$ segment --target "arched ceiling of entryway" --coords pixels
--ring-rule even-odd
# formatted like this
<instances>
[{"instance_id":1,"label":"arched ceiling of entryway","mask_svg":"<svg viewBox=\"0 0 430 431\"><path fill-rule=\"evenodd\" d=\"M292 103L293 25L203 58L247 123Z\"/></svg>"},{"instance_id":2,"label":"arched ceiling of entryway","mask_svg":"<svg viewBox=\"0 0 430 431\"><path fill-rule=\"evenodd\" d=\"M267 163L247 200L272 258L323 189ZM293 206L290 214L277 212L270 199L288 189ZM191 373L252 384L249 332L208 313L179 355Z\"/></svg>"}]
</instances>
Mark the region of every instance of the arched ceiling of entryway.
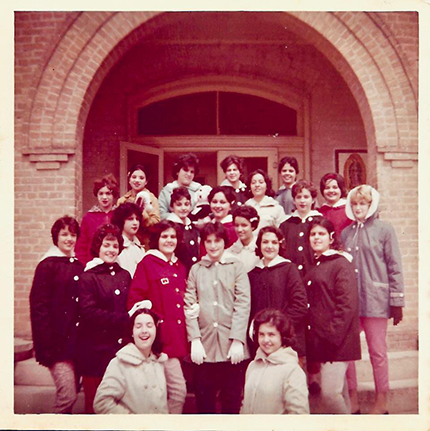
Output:
<instances>
[{"instance_id":1,"label":"arched ceiling of entryway","mask_svg":"<svg viewBox=\"0 0 430 431\"><path fill-rule=\"evenodd\" d=\"M358 104L365 126L369 147L397 149L416 144L416 130L417 104L414 95L414 86L405 70L402 60L393 46L372 18L367 13L325 13L293 12L280 14L257 14L262 26L265 22L267 31L281 25L290 38L295 37L315 47L332 63L348 85ZM145 12L86 12L80 14L69 28L51 56L40 81L33 104L29 126L29 147L35 150L46 148L75 149L82 141L82 135L87 115L93 99L104 78L118 60L145 38L159 30L157 21L168 15ZM169 14L177 19L181 21L181 14ZM296 76L299 83L303 77Z\"/></svg>"}]
</instances>

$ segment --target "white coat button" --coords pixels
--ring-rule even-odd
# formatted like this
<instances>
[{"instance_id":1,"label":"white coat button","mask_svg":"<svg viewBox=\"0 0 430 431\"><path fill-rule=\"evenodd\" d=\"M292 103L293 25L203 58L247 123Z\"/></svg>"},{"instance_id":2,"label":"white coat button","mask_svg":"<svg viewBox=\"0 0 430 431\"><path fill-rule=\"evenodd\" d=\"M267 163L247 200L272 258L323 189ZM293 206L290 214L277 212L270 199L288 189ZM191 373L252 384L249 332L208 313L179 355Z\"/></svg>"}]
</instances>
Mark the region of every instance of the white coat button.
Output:
<instances>
[{"instance_id":1,"label":"white coat button","mask_svg":"<svg viewBox=\"0 0 430 431\"><path fill-rule=\"evenodd\" d=\"M298 251L302 251L303 250L303 246L299 246L298 249Z\"/></svg>"},{"instance_id":2,"label":"white coat button","mask_svg":"<svg viewBox=\"0 0 430 431\"><path fill-rule=\"evenodd\" d=\"M181 305L179 303L175 306L177 306L177 308L181 308Z\"/></svg>"},{"instance_id":3,"label":"white coat button","mask_svg":"<svg viewBox=\"0 0 430 431\"><path fill-rule=\"evenodd\" d=\"M242 205L242 202L237 202L237 205L240 206Z\"/></svg>"},{"instance_id":4,"label":"white coat button","mask_svg":"<svg viewBox=\"0 0 430 431\"><path fill-rule=\"evenodd\" d=\"M117 295L121 295L119 294L121 293L119 289L116 289L114 293Z\"/></svg>"},{"instance_id":5,"label":"white coat button","mask_svg":"<svg viewBox=\"0 0 430 431\"><path fill-rule=\"evenodd\" d=\"M299 235L301 237L305 236L304 235L304 232L300 232Z\"/></svg>"},{"instance_id":6,"label":"white coat button","mask_svg":"<svg viewBox=\"0 0 430 431\"><path fill-rule=\"evenodd\" d=\"M79 300L78 296L77 298L76 296L75 301L78 302Z\"/></svg>"},{"instance_id":7,"label":"white coat button","mask_svg":"<svg viewBox=\"0 0 430 431\"><path fill-rule=\"evenodd\" d=\"M109 270L113 270L113 268L115 267L111 266L110 265Z\"/></svg>"},{"instance_id":8,"label":"white coat button","mask_svg":"<svg viewBox=\"0 0 430 431\"><path fill-rule=\"evenodd\" d=\"M190 240L190 244L193 245L195 244L195 241L194 240Z\"/></svg>"},{"instance_id":9,"label":"white coat button","mask_svg":"<svg viewBox=\"0 0 430 431\"><path fill-rule=\"evenodd\" d=\"M322 263L319 261L315 264L318 266Z\"/></svg>"},{"instance_id":10,"label":"white coat button","mask_svg":"<svg viewBox=\"0 0 430 431\"><path fill-rule=\"evenodd\" d=\"M216 280L215 281L214 279L213 284L215 287L218 283L218 281Z\"/></svg>"},{"instance_id":11,"label":"white coat button","mask_svg":"<svg viewBox=\"0 0 430 431\"><path fill-rule=\"evenodd\" d=\"M173 262L171 261L168 263L171 265L173 265Z\"/></svg>"},{"instance_id":12,"label":"white coat button","mask_svg":"<svg viewBox=\"0 0 430 431\"><path fill-rule=\"evenodd\" d=\"M173 277L177 277L179 276L175 273L174 275L173 273Z\"/></svg>"},{"instance_id":13,"label":"white coat button","mask_svg":"<svg viewBox=\"0 0 430 431\"><path fill-rule=\"evenodd\" d=\"M238 193L240 192L240 189L235 189L235 192Z\"/></svg>"},{"instance_id":14,"label":"white coat button","mask_svg":"<svg viewBox=\"0 0 430 431\"><path fill-rule=\"evenodd\" d=\"M308 324L308 330L312 329L311 328L310 324L309 326Z\"/></svg>"},{"instance_id":15,"label":"white coat button","mask_svg":"<svg viewBox=\"0 0 430 431\"><path fill-rule=\"evenodd\" d=\"M310 279L307 284L309 287L312 283L312 282Z\"/></svg>"},{"instance_id":16,"label":"white coat button","mask_svg":"<svg viewBox=\"0 0 430 431\"><path fill-rule=\"evenodd\" d=\"M178 294L180 290L179 289L179 288L175 288L175 290Z\"/></svg>"},{"instance_id":17,"label":"white coat button","mask_svg":"<svg viewBox=\"0 0 430 431\"><path fill-rule=\"evenodd\" d=\"M218 305L218 302L216 301L214 301L213 305L216 306Z\"/></svg>"},{"instance_id":18,"label":"white coat button","mask_svg":"<svg viewBox=\"0 0 430 431\"><path fill-rule=\"evenodd\" d=\"M73 263L75 259L73 257L69 259L69 262Z\"/></svg>"},{"instance_id":19,"label":"white coat button","mask_svg":"<svg viewBox=\"0 0 430 431\"><path fill-rule=\"evenodd\" d=\"M122 338L119 338L118 340L118 344L122 344L123 341Z\"/></svg>"},{"instance_id":20,"label":"white coat button","mask_svg":"<svg viewBox=\"0 0 430 431\"><path fill-rule=\"evenodd\" d=\"M79 280L79 276L77 275L75 275L73 279L75 280L73 281L78 281Z\"/></svg>"},{"instance_id":21,"label":"white coat button","mask_svg":"<svg viewBox=\"0 0 430 431\"><path fill-rule=\"evenodd\" d=\"M178 324L181 324L182 322L179 318L177 321Z\"/></svg>"},{"instance_id":22,"label":"white coat button","mask_svg":"<svg viewBox=\"0 0 430 431\"><path fill-rule=\"evenodd\" d=\"M161 318L159 322L160 324L164 322L163 318L162 320Z\"/></svg>"},{"instance_id":23,"label":"white coat button","mask_svg":"<svg viewBox=\"0 0 430 431\"><path fill-rule=\"evenodd\" d=\"M355 248L356 251L360 249L359 248L357 245Z\"/></svg>"},{"instance_id":24,"label":"white coat button","mask_svg":"<svg viewBox=\"0 0 430 431\"><path fill-rule=\"evenodd\" d=\"M347 250L350 251L351 251L351 248L349 246Z\"/></svg>"},{"instance_id":25,"label":"white coat button","mask_svg":"<svg viewBox=\"0 0 430 431\"><path fill-rule=\"evenodd\" d=\"M216 321L213 325L215 328L218 327L218 323Z\"/></svg>"},{"instance_id":26,"label":"white coat button","mask_svg":"<svg viewBox=\"0 0 430 431\"><path fill-rule=\"evenodd\" d=\"M77 328L79 326L79 322L77 322L76 325Z\"/></svg>"},{"instance_id":27,"label":"white coat button","mask_svg":"<svg viewBox=\"0 0 430 431\"><path fill-rule=\"evenodd\" d=\"M218 260L217 263L216 261L214 265L216 266L220 265L219 264Z\"/></svg>"},{"instance_id":28,"label":"white coat button","mask_svg":"<svg viewBox=\"0 0 430 431\"><path fill-rule=\"evenodd\" d=\"M192 261L195 262L197 261L197 257L193 256L195 257L192 257Z\"/></svg>"},{"instance_id":29,"label":"white coat button","mask_svg":"<svg viewBox=\"0 0 430 431\"><path fill-rule=\"evenodd\" d=\"M110 273L113 277L115 275L115 271L111 271L112 272Z\"/></svg>"},{"instance_id":30,"label":"white coat button","mask_svg":"<svg viewBox=\"0 0 430 431\"><path fill-rule=\"evenodd\" d=\"M310 308L310 304L308 302L307 307L308 308Z\"/></svg>"},{"instance_id":31,"label":"white coat button","mask_svg":"<svg viewBox=\"0 0 430 431\"><path fill-rule=\"evenodd\" d=\"M301 265L298 265L298 269L301 270L303 269L303 265L299 264Z\"/></svg>"},{"instance_id":32,"label":"white coat button","mask_svg":"<svg viewBox=\"0 0 430 431\"><path fill-rule=\"evenodd\" d=\"M313 219L313 217L310 217L308 219L310 223Z\"/></svg>"},{"instance_id":33,"label":"white coat button","mask_svg":"<svg viewBox=\"0 0 430 431\"><path fill-rule=\"evenodd\" d=\"M355 269L355 272L358 273L360 271L357 269Z\"/></svg>"}]
</instances>

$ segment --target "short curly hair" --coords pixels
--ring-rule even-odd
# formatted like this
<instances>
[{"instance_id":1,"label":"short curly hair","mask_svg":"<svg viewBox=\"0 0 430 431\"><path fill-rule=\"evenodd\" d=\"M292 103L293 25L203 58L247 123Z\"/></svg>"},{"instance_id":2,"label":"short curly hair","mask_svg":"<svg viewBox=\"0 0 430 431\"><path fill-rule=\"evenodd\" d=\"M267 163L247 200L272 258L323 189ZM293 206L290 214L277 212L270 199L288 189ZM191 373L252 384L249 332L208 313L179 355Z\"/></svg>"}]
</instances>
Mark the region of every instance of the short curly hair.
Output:
<instances>
[{"instance_id":1,"label":"short curly hair","mask_svg":"<svg viewBox=\"0 0 430 431\"><path fill-rule=\"evenodd\" d=\"M293 325L290 318L283 313L279 310L275 309L263 309L256 314L254 319L253 330L253 341L258 345L258 334L261 324L268 324L274 326L279 332L281 336L281 342L283 347L289 347L295 345L295 333Z\"/></svg>"},{"instance_id":2,"label":"short curly hair","mask_svg":"<svg viewBox=\"0 0 430 431\"><path fill-rule=\"evenodd\" d=\"M293 199L304 189L308 190L310 193L312 198L315 200L317 196L317 190L315 186L314 186L312 182L305 180L299 180L299 181L295 183L292 187L292 195Z\"/></svg>"},{"instance_id":3,"label":"short curly hair","mask_svg":"<svg viewBox=\"0 0 430 431\"><path fill-rule=\"evenodd\" d=\"M191 153L190 153L179 156L172 166L172 175L175 180L177 180L179 171L183 168L187 168L193 167L195 171L195 175L197 175L199 171L199 160L198 158L195 154Z\"/></svg>"},{"instance_id":4,"label":"short curly hair","mask_svg":"<svg viewBox=\"0 0 430 431\"><path fill-rule=\"evenodd\" d=\"M119 194L119 187L118 182L113 174L109 174L99 179L95 180L93 184L93 193L96 198L100 189L106 186L112 193L115 198L117 198Z\"/></svg>"},{"instance_id":5,"label":"short curly hair","mask_svg":"<svg viewBox=\"0 0 430 431\"><path fill-rule=\"evenodd\" d=\"M183 186L174 189L171 195L170 204L170 208L173 208L174 203L182 199L183 198L185 198L191 202L191 196L187 188Z\"/></svg>"},{"instance_id":6,"label":"short curly hair","mask_svg":"<svg viewBox=\"0 0 430 431\"><path fill-rule=\"evenodd\" d=\"M242 175L244 167L244 163L243 159L238 156L234 155L229 155L221 161L220 165L224 173L225 173L230 165L235 164Z\"/></svg>"},{"instance_id":7,"label":"short curly hair","mask_svg":"<svg viewBox=\"0 0 430 431\"><path fill-rule=\"evenodd\" d=\"M51 229L51 235L54 245L58 246L58 238L60 230L67 227L71 233L76 234L78 239L80 235L80 228L78 222L72 217L65 215L55 221Z\"/></svg>"},{"instance_id":8,"label":"short curly hair","mask_svg":"<svg viewBox=\"0 0 430 431\"><path fill-rule=\"evenodd\" d=\"M217 186L213 188L210 192L208 196L208 201L210 204L216 194L219 193L223 193L226 199L230 204L231 206L235 201L235 196L232 187L224 185L225 186Z\"/></svg>"},{"instance_id":9,"label":"short curly hair","mask_svg":"<svg viewBox=\"0 0 430 431\"><path fill-rule=\"evenodd\" d=\"M130 202L126 202L117 207L113 212L111 223L117 226L121 231L124 229L124 225L127 218L133 215L137 216L140 226L142 225L142 213L139 207L134 203Z\"/></svg>"},{"instance_id":10,"label":"short curly hair","mask_svg":"<svg viewBox=\"0 0 430 431\"><path fill-rule=\"evenodd\" d=\"M123 249L123 238L122 233L118 227L110 223L108 223L100 226L95 233L93 237L90 249L90 253L92 257L99 257L100 249L102 244L105 239L110 240L117 239L119 246L119 254Z\"/></svg>"},{"instance_id":11,"label":"short curly hair","mask_svg":"<svg viewBox=\"0 0 430 431\"><path fill-rule=\"evenodd\" d=\"M263 258L263 253L262 255L261 248L262 238L265 233L274 233L279 241L279 255L286 258L286 252L285 239L283 234L281 230L273 226L266 226L259 231L258 236L256 242L256 246L255 253L259 258Z\"/></svg>"},{"instance_id":12,"label":"short curly hair","mask_svg":"<svg viewBox=\"0 0 430 431\"><path fill-rule=\"evenodd\" d=\"M284 165L288 163L292 167L295 169L297 176L299 173L299 167L297 159L295 157L285 156L287 157L283 157L279 162L278 167L278 171L280 174L282 170L284 166Z\"/></svg>"},{"instance_id":13,"label":"short curly hair","mask_svg":"<svg viewBox=\"0 0 430 431\"><path fill-rule=\"evenodd\" d=\"M265 181L266 185L266 195L272 197L276 194L275 193L272 187L272 180L267 173L267 172L262 169L257 169L255 170L249 174L246 184L249 195L252 196L251 187L251 183L254 176L258 174L262 175Z\"/></svg>"},{"instance_id":14,"label":"short curly hair","mask_svg":"<svg viewBox=\"0 0 430 431\"><path fill-rule=\"evenodd\" d=\"M344 177L341 175L337 173L329 172L331 173L327 173L321 178L320 183L320 190L322 195L324 196L324 191L326 187L328 181L332 180L336 181L341 192L341 198L345 198L347 196L347 192Z\"/></svg>"},{"instance_id":15,"label":"short curly hair","mask_svg":"<svg viewBox=\"0 0 430 431\"><path fill-rule=\"evenodd\" d=\"M225 228L222 223L218 222L209 222L204 225L201 231L201 241L204 243L209 236L213 234L215 235L215 237L223 240L226 248L229 246L229 242L227 230Z\"/></svg>"},{"instance_id":16,"label":"short curly hair","mask_svg":"<svg viewBox=\"0 0 430 431\"><path fill-rule=\"evenodd\" d=\"M175 230L177 238L177 244L179 245L182 241L183 233L182 235L182 230L178 223L176 223L170 220L164 219L154 225L150 227L150 232L149 249L159 249L159 240L162 233L167 230L171 228Z\"/></svg>"},{"instance_id":17,"label":"short curly hair","mask_svg":"<svg viewBox=\"0 0 430 431\"><path fill-rule=\"evenodd\" d=\"M246 219L250 222L253 231L254 230L258 227L258 226L260 219L260 217L257 211L254 207L247 205L243 205L238 207L233 211L233 221L234 221L236 217L242 217Z\"/></svg>"}]
</instances>

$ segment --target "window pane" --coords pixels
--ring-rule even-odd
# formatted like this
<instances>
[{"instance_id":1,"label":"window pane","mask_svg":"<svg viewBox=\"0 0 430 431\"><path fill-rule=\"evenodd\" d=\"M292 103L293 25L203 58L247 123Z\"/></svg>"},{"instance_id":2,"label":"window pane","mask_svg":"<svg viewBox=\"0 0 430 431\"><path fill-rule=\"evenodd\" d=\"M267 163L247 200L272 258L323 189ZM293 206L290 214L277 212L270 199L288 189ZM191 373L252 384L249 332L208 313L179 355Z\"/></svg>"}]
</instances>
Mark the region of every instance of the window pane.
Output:
<instances>
[{"instance_id":1,"label":"window pane","mask_svg":"<svg viewBox=\"0 0 430 431\"><path fill-rule=\"evenodd\" d=\"M172 98L151 104L138 110L138 135L212 135L216 134L216 92L205 92L181 96Z\"/></svg>"},{"instance_id":2,"label":"window pane","mask_svg":"<svg viewBox=\"0 0 430 431\"><path fill-rule=\"evenodd\" d=\"M254 96L230 92L223 92L219 94L220 128L221 135L272 135L276 134L283 135L297 135L297 114L295 110L278 103Z\"/></svg>"}]
</instances>

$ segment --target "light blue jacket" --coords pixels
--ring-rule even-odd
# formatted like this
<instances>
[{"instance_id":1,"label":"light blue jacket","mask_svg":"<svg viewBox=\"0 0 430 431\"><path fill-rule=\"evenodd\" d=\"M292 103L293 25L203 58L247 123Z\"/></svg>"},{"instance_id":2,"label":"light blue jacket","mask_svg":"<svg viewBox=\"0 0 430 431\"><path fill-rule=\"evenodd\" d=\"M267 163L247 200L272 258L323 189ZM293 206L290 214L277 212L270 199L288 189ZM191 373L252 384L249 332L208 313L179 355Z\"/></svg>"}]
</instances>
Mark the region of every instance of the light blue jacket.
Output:
<instances>
[{"instance_id":1,"label":"light blue jacket","mask_svg":"<svg viewBox=\"0 0 430 431\"><path fill-rule=\"evenodd\" d=\"M373 317L390 318L390 306L396 306L405 307L404 285L400 250L394 228L388 223L377 219L377 211L379 203L379 193L372 188L372 202L364 223L358 222L353 215L350 198L352 189L347 198L346 215L355 222L344 229L341 234L341 238L344 245L344 249L354 257L353 262L355 266L358 279L359 293L359 315L363 317Z\"/></svg>"}]
</instances>

